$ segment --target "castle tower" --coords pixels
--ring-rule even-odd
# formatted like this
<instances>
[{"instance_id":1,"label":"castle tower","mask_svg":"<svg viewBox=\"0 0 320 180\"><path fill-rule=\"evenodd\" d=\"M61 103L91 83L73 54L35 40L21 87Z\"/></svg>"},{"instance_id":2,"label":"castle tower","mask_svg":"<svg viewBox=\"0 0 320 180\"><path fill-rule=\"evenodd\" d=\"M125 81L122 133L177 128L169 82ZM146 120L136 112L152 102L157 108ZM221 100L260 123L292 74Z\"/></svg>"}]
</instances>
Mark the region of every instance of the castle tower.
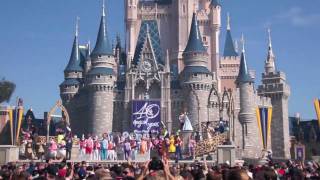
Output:
<instances>
[{"instance_id":1,"label":"castle tower","mask_svg":"<svg viewBox=\"0 0 320 180\"><path fill-rule=\"evenodd\" d=\"M185 98L185 102L184 102L192 124L196 125L204 121L207 121L207 102L210 90L214 83L213 78L214 80L213 74L209 71L207 67L208 61L208 55L207 51L203 45L201 36L198 25L197 18L195 12L193 14L192 22L188 42L183 54L184 65L184 69L180 74L180 80L183 91Z\"/></svg>"},{"instance_id":2,"label":"castle tower","mask_svg":"<svg viewBox=\"0 0 320 180\"><path fill-rule=\"evenodd\" d=\"M90 101L89 110L90 114L91 113L89 121L89 132L93 132L97 135L107 132L111 132L113 127L113 103L114 83L116 80L116 76L113 69L115 65L115 59L112 48L110 44L109 38L107 34L106 22L105 17L105 8L103 3L102 14L98 34L95 46L91 54L91 70L87 73L86 78L86 84L89 90L89 103Z\"/></svg>"},{"instance_id":3,"label":"castle tower","mask_svg":"<svg viewBox=\"0 0 320 180\"><path fill-rule=\"evenodd\" d=\"M271 39L270 30L268 30L269 34L269 40L268 53L267 58L265 62L265 71L262 75L262 84L258 88L258 94L266 97L270 97L273 108L272 120L271 127L271 146L273 154L273 157L280 158L290 158L290 144L289 131L288 108L288 98L290 94L290 88L286 81L286 75L284 72L276 70L275 61L275 56L272 49L272 44Z\"/></svg>"},{"instance_id":4,"label":"castle tower","mask_svg":"<svg viewBox=\"0 0 320 180\"><path fill-rule=\"evenodd\" d=\"M224 89L224 88L229 89L236 89L236 85L235 82L239 72L240 60L240 58L236 50L233 40L231 32L230 17L228 12L227 19L227 29L225 43L223 56L220 59L220 63L219 74L221 82L221 88Z\"/></svg>"},{"instance_id":5,"label":"castle tower","mask_svg":"<svg viewBox=\"0 0 320 180\"><path fill-rule=\"evenodd\" d=\"M211 28L212 35L211 36L211 71L214 72L218 72L219 64L219 52L220 50L219 46L219 42L221 23L221 4L219 0L212 0L210 6L210 12L209 16ZM217 73L217 77L219 77L218 75Z\"/></svg>"},{"instance_id":6,"label":"castle tower","mask_svg":"<svg viewBox=\"0 0 320 180\"><path fill-rule=\"evenodd\" d=\"M258 128L255 111L256 106L255 104L254 81L249 72L247 65L245 54L244 43L243 39L243 49L241 54L240 67L238 76L236 80L237 86L239 89L240 111L238 116L241 127L241 132L237 133L242 135L235 138L240 138L242 142L240 142L244 157L255 157L260 156L256 153L262 150L262 143L259 137Z\"/></svg>"},{"instance_id":7,"label":"castle tower","mask_svg":"<svg viewBox=\"0 0 320 180\"><path fill-rule=\"evenodd\" d=\"M78 21L76 24L76 30L74 39L72 47L71 55L67 66L66 67L64 71L64 76L65 80L64 81L60 86L60 95L64 105L67 105L78 91L81 85L80 85L82 81L83 70L80 64L79 42L78 39Z\"/></svg>"}]
</instances>

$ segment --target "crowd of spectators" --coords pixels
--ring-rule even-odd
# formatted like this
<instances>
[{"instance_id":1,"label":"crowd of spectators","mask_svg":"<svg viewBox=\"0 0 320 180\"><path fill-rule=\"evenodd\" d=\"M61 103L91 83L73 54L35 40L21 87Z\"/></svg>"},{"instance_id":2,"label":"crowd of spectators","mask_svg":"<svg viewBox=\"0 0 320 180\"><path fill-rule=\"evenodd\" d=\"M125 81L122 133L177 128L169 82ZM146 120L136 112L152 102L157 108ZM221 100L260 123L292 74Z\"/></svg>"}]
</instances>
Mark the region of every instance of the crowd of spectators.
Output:
<instances>
[{"instance_id":1,"label":"crowd of spectators","mask_svg":"<svg viewBox=\"0 0 320 180\"><path fill-rule=\"evenodd\" d=\"M180 162L170 163L166 160L161 160L157 158L153 158L145 163L131 163L129 160L127 163L115 164L104 164L96 163L90 164L84 161L78 163L66 162L67 161L56 162L49 160L45 162L22 164L11 163L1 166L0 173L0 179L11 180L24 180L28 179L43 180L41 179L81 180L85 179L90 180L106 180L110 179L125 180L137 179L138 180L204 180L247 180L251 179L264 180L287 180L320 179L320 167L319 163L309 161L305 164L300 162L288 161L285 163L271 163L264 165L253 165L245 163L236 165L232 167L227 163L219 165L210 164L205 161L201 162L185 163Z\"/></svg>"}]
</instances>

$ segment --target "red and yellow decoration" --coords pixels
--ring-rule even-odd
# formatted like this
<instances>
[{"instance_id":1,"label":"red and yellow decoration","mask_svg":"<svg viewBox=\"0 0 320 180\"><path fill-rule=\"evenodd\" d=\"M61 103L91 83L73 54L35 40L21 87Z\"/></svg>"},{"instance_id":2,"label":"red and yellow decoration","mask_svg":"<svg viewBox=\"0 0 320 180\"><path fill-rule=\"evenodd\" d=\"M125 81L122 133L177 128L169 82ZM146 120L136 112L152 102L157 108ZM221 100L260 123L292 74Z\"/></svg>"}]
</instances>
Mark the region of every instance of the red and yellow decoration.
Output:
<instances>
[{"instance_id":1,"label":"red and yellow decoration","mask_svg":"<svg viewBox=\"0 0 320 180\"><path fill-rule=\"evenodd\" d=\"M272 112L272 107L260 107L256 108L256 114L257 118L258 126L260 133L261 138L263 143L263 148L266 150L268 146L268 140L270 136L271 130Z\"/></svg>"}]
</instances>

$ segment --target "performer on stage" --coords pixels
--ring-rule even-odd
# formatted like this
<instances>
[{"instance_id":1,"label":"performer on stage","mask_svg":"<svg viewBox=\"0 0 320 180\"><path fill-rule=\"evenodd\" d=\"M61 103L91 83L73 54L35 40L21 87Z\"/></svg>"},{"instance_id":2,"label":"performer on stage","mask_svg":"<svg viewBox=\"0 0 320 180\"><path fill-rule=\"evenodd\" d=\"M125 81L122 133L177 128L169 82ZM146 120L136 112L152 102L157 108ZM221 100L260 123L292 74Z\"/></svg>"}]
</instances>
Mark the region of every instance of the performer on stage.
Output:
<instances>
[{"instance_id":1,"label":"performer on stage","mask_svg":"<svg viewBox=\"0 0 320 180\"><path fill-rule=\"evenodd\" d=\"M192 156L194 160L195 156L195 152L196 142L192 136L190 136L189 139L189 145L188 143L189 151L189 156Z\"/></svg>"},{"instance_id":2,"label":"performer on stage","mask_svg":"<svg viewBox=\"0 0 320 180\"><path fill-rule=\"evenodd\" d=\"M92 160L93 150L94 143L92 138L91 135L89 135L87 140L86 141L86 152L87 160Z\"/></svg>"},{"instance_id":3,"label":"performer on stage","mask_svg":"<svg viewBox=\"0 0 320 180\"><path fill-rule=\"evenodd\" d=\"M175 143L175 139L173 135L171 135L169 141L169 151L168 151L170 155L170 158L172 154L175 154L176 150Z\"/></svg>"},{"instance_id":4,"label":"performer on stage","mask_svg":"<svg viewBox=\"0 0 320 180\"><path fill-rule=\"evenodd\" d=\"M79 145L80 150L79 148L80 153L79 154L79 158L80 160L84 160L85 158L86 141L84 135L82 135L82 137L79 143L80 147Z\"/></svg>"},{"instance_id":5,"label":"performer on stage","mask_svg":"<svg viewBox=\"0 0 320 180\"><path fill-rule=\"evenodd\" d=\"M182 145L182 141L178 135L177 135L175 139L175 147L176 151L175 152L175 156L177 160L181 160L182 158L182 151L181 147Z\"/></svg>"},{"instance_id":6,"label":"performer on stage","mask_svg":"<svg viewBox=\"0 0 320 180\"><path fill-rule=\"evenodd\" d=\"M100 143L101 143L101 160L106 160L107 158L108 143L108 139L106 138L108 138L106 133L102 135L104 136L103 137Z\"/></svg>"},{"instance_id":7,"label":"performer on stage","mask_svg":"<svg viewBox=\"0 0 320 180\"><path fill-rule=\"evenodd\" d=\"M180 129L184 129L183 128L185 121L185 113L180 113L179 118L180 125Z\"/></svg>"},{"instance_id":8,"label":"performer on stage","mask_svg":"<svg viewBox=\"0 0 320 180\"><path fill-rule=\"evenodd\" d=\"M189 118L188 117L186 113L184 116L184 124L182 130L185 131L193 131L193 128Z\"/></svg>"},{"instance_id":9,"label":"performer on stage","mask_svg":"<svg viewBox=\"0 0 320 180\"><path fill-rule=\"evenodd\" d=\"M94 152L93 156L93 160L100 160L100 156L101 146L99 141L98 136L95 136L94 141L94 150L93 154Z\"/></svg>"},{"instance_id":10,"label":"performer on stage","mask_svg":"<svg viewBox=\"0 0 320 180\"><path fill-rule=\"evenodd\" d=\"M73 143L72 137L71 136L67 136L66 141L66 158L67 160L71 160L71 155Z\"/></svg>"}]
</instances>

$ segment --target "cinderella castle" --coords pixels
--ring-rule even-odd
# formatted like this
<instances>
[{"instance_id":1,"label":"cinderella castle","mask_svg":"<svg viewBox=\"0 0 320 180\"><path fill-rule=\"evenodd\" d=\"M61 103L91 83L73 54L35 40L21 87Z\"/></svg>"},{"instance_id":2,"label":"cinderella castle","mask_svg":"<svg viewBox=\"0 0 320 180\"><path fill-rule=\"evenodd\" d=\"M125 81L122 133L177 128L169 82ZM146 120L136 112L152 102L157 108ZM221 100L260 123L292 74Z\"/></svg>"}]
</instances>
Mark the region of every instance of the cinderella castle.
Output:
<instances>
[{"instance_id":1,"label":"cinderella castle","mask_svg":"<svg viewBox=\"0 0 320 180\"><path fill-rule=\"evenodd\" d=\"M209 122L219 122L219 120L227 120L230 127L230 140L242 151L243 156L250 157L255 157L259 156L263 147L260 134L262 134L256 115L256 108L261 107L273 108L270 135L266 137L269 142L267 149L272 149L274 157L289 158L290 154L289 150L288 99L290 92L285 73L277 69L269 30L269 40L266 59L260 59L264 66L265 70L262 74L262 81L258 88L254 87L255 75L246 60L244 41L242 50L238 51L237 44L233 41L229 14L224 44L224 48L220 48L221 16L222 4L217 0L125 0L125 46L121 45L120 36L112 46L108 33L107 20L104 4L103 8L95 46L91 49L90 44L80 45L77 28L73 43L70 59L64 71L64 80L60 85L60 93L63 104L69 112L71 127L76 134L89 133L100 135L105 132L117 132L132 131L132 121L133 101L159 101L161 121L170 132L175 132L180 127L179 116L182 112L187 112L194 129L201 132L207 130L201 126Z\"/></svg>"}]
</instances>

